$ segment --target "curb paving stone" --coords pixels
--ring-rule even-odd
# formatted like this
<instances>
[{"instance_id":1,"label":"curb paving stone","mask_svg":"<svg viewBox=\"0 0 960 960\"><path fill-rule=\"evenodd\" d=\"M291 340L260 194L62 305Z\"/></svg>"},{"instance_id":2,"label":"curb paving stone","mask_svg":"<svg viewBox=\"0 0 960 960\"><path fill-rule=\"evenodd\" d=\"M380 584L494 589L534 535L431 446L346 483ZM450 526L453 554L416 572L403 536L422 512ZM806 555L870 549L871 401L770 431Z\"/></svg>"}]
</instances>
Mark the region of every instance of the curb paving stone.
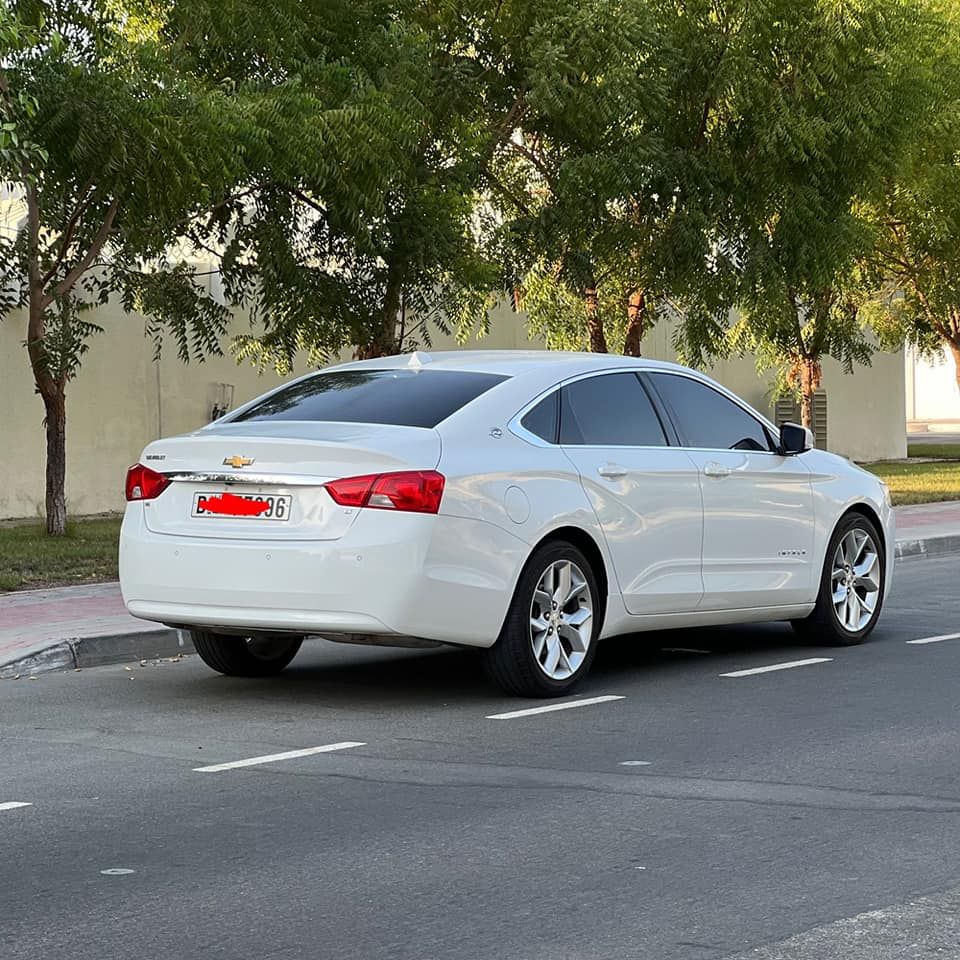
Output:
<instances>
[{"instance_id":1,"label":"curb paving stone","mask_svg":"<svg viewBox=\"0 0 960 960\"><path fill-rule=\"evenodd\" d=\"M150 660L195 653L187 633L167 627L132 633L116 633L58 641L41 651L0 666L0 680L31 676L52 671L83 668L135 661ZM913 560L930 559L960 553L960 535L897 540L894 557L898 560Z\"/></svg>"},{"instance_id":2,"label":"curb paving stone","mask_svg":"<svg viewBox=\"0 0 960 960\"><path fill-rule=\"evenodd\" d=\"M194 649L187 635L183 632L168 628L158 628L157 630L128 634L118 633L61 641L46 649L0 667L0 680L29 676L58 670L77 669L127 662L158 659L193 653Z\"/></svg>"},{"instance_id":3,"label":"curb paving stone","mask_svg":"<svg viewBox=\"0 0 960 960\"><path fill-rule=\"evenodd\" d=\"M895 553L895 559L906 559L927 557L934 558L960 552L960 535L950 535L948 536L898 540L896 544Z\"/></svg>"}]
</instances>

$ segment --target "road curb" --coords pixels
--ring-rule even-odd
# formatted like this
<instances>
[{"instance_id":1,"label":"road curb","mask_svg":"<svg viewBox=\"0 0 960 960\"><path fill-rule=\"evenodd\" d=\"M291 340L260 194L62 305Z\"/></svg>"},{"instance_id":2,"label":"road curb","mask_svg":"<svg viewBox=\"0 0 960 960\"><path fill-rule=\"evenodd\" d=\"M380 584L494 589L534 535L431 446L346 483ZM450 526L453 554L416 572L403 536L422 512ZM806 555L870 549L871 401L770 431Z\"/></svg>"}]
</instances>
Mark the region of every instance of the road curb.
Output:
<instances>
[{"instance_id":1,"label":"road curb","mask_svg":"<svg viewBox=\"0 0 960 960\"><path fill-rule=\"evenodd\" d=\"M125 633L115 633L64 640L52 643L48 648L0 666L0 680L35 675L58 670L77 669L136 661L157 659L195 652L186 634L181 641L178 631L166 627L154 630Z\"/></svg>"},{"instance_id":2,"label":"road curb","mask_svg":"<svg viewBox=\"0 0 960 960\"><path fill-rule=\"evenodd\" d=\"M960 535L949 535L905 540L897 540L895 554L897 560L922 559L927 558L931 559L960 552Z\"/></svg>"}]
</instances>

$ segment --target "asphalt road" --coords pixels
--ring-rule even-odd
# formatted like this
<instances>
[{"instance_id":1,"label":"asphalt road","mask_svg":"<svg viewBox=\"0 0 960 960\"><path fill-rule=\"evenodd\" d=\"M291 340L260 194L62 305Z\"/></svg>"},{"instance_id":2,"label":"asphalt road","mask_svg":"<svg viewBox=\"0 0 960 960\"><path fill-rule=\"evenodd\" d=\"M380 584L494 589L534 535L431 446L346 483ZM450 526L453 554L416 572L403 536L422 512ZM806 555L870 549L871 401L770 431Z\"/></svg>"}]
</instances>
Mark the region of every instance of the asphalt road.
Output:
<instances>
[{"instance_id":1,"label":"asphalt road","mask_svg":"<svg viewBox=\"0 0 960 960\"><path fill-rule=\"evenodd\" d=\"M903 563L880 625L869 643L846 650L803 646L784 625L664 633L611 640L601 647L592 677L575 698L621 697L570 709L504 719L489 716L544 704L503 698L483 680L472 654L357 648L314 642L277 680L249 681L217 677L192 656L180 662L94 669L0 683L0 959L9 960L342 958L408 960L656 960L722 958L809 960L960 957L960 726L957 715L960 639L913 645L908 640L960 632L959 557ZM348 743L361 745L218 772L194 769L289 751ZM735 677L721 674L813 657L829 661Z\"/></svg>"}]
</instances>

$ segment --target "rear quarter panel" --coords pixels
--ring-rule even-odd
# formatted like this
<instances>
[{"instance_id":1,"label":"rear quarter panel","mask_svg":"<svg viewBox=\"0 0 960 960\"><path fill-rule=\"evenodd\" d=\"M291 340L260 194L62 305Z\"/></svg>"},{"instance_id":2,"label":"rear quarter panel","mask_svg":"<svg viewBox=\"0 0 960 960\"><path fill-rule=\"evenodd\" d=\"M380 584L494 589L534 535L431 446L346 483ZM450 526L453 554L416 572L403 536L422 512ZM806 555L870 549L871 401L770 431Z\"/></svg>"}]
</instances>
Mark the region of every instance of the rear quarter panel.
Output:
<instances>
[{"instance_id":1,"label":"rear quarter panel","mask_svg":"<svg viewBox=\"0 0 960 960\"><path fill-rule=\"evenodd\" d=\"M536 545L552 533L566 527L574 527L590 536L603 558L605 577L611 588L607 599L608 624L622 605L604 538L596 516L573 466L560 448L535 446L508 432L505 421L493 428L459 428L455 436L443 436L443 451L438 469L445 475L446 483L440 513L450 517L470 518L506 531L527 545L524 555L513 564L509 590L504 597L502 615L505 616L512 594L525 562ZM499 563L495 558L485 559L474 554L472 562L484 566ZM490 429L500 429L499 436L491 435Z\"/></svg>"}]
</instances>

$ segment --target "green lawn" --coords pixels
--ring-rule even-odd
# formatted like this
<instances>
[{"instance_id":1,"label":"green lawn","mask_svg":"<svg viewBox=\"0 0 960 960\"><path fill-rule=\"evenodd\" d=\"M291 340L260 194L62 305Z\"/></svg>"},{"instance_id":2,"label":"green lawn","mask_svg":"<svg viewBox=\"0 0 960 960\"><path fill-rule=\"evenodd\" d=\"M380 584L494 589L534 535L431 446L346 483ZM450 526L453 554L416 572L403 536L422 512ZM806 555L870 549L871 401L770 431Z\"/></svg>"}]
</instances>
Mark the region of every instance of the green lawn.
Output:
<instances>
[{"instance_id":1,"label":"green lawn","mask_svg":"<svg viewBox=\"0 0 960 960\"><path fill-rule=\"evenodd\" d=\"M908 446L908 456L912 457L960 460L960 444L912 444Z\"/></svg>"},{"instance_id":2,"label":"green lawn","mask_svg":"<svg viewBox=\"0 0 960 960\"><path fill-rule=\"evenodd\" d=\"M863 464L864 468L882 478L890 487L893 503L899 505L951 500L960 500L960 462L938 462L912 463L900 461Z\"/></svg>"},{"instance_id":3,"label":"green lawn","mask_svg":"<svg viewBox=\"0 0 960 960\"><path fill-rule=\"evenodd\" d=\"M60 538L47 537L42 523L0 525L0 591L23 589L53 585L68 585L116 579L118 539L121 520L117 518L80 519L70 522L67 536Z\"/></svg>"}]
</instances>

